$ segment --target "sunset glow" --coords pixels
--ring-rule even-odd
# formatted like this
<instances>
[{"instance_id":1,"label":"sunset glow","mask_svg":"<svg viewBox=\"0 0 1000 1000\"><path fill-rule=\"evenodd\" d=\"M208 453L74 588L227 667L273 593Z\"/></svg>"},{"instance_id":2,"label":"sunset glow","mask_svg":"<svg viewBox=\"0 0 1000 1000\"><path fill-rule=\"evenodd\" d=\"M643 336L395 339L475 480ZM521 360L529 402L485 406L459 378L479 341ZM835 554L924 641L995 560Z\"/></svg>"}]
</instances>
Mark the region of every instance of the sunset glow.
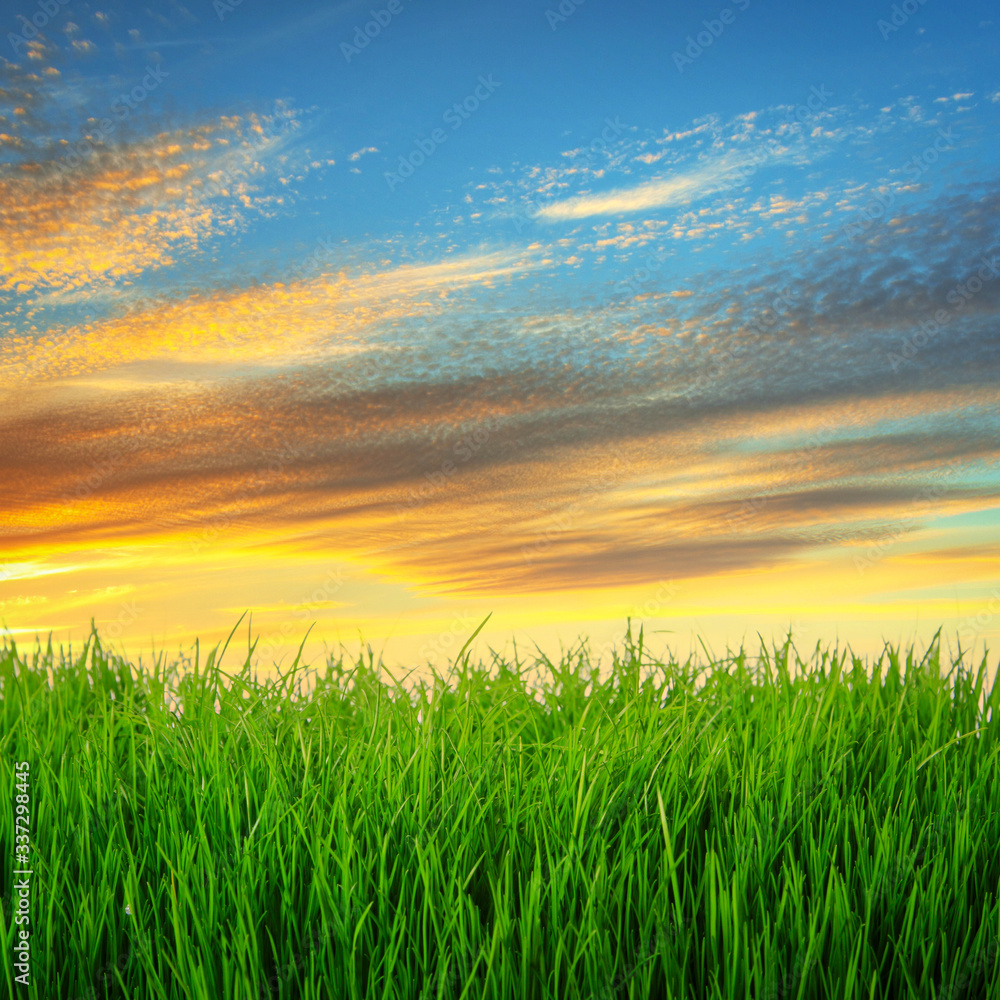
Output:
<instances>
[{"instance_id":1,"label":"sunset glow","mask_svg":"<svg viewBox=\"0 0 1000 1000\"><path fill-rule=\"evenodd\" d=\"M862 652L933 635L995 647L1000 630L1000 104L996 10L928 4L896 27L890 6L854 3L795 13L742 1L708 46L701 37L720 8L635 3L632 21L593 0L553 19L544 4L397 4L373 32L368 5L170 4L158 12L123 3L64 9L27 34L34 6L7 16L0 92L0 622L17 642L84 640L91 622L133 656L222 641L246 611L262 665L289 661L311 625L307 657L369 641L391 665L445 661L491 612L475 649L510 649L511 640L556 651L586 635L606 651L630 618L642 620L654 646L751 645L789 632L804 648L839 640Z\"/></svg>"}]
</instances>

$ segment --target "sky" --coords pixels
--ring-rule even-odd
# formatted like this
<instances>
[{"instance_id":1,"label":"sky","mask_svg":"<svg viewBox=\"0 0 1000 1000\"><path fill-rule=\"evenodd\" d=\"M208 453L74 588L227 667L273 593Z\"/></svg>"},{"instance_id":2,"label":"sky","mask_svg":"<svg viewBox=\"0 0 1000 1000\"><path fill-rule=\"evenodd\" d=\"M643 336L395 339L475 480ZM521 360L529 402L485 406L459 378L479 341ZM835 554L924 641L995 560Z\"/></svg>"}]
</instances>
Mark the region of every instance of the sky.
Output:
<instances>
[{"instance_id":1,"label":"sky","mask_svg":"<svg viewBox=\"0 0 1000 1000\"><path fill-rule=\"evenodd\" d=\"M287 666L303 640L308 663L367 642L391 665L444 664L488 615L475 654L569 650L584 638L605 659L633 619L656 649L721 652L792 636L800 651L837 643L870 656L888 643L925 643L940 627L951 647L998 646L1000 619L1000 19L991 2L665 3L556 0L122 3L2 0L0 25L0 626L18 644L83 642L93 620L108 643L134 657L216 645L240 622L234 647L256 638L256 663Z\"/></svg>"}]
</instances>

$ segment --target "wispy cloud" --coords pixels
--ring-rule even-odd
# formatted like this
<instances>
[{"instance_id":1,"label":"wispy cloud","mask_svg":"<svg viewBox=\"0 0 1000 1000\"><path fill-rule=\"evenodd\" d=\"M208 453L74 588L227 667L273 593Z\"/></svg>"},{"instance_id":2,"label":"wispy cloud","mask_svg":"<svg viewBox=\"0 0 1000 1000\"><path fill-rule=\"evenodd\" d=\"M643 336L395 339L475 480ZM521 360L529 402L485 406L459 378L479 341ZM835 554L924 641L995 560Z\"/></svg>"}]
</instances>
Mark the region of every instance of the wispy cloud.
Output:
<instances>
[{"instance_id":1,"label":"wispy cloud","mask_svg":"<svg viewBox=\"0 0 1000 1000\"><path fill-rule=\"evenodd\" d=\"M453 177L437 187L438 155L421 168L429 190L448 192L428 217L423 194L398 216L360 198L362 158L394 146L390 128L360 114L355 130L324 135L325 150L306 157L297 135L245 110L148 131L149 118L68 170L51 170L66 148L52 138L42 76L8 67L0 132L0 311L14 329L0 341L0 377L10 393L0 414L0 546L54 589L59 559L78 573L90 550L128 559L133 546L182 562L207 539L259 568L335 550L404 587L454 594L516 595L640 585L669 576L710 578L802 563L835 544L852 551L887 536L917 550L932 519L981 510L1000 499L996 328L1000 286L995 277L1000 201L987 177L950 185L943 171L851 243L834 239L843 222L970 96L951 84L929 123L915 115L834 108L817 88L761 112L634 126L609 118L545 151L542 165L468 163L473 181L457 200ZM925 335L897 373L888 358L942 308L948 313L947 335ZM52 85L91 116L96 83L69 70ZM305 182L336 152L347 187ZM271 591L269 611L342 606L339 598L305 605ZM294 255L332 233L304 266ZM39 45L28 58L42 72L51 53ZM930 485L930 501L913 516L913 499ZM110 55L65 52L90 64Z\"/></svg>"},{"instance_id":2,"label":"wispy cloud","mask_svg":"<svg viewBox=\"0 0 1000 1000\"><path fill-rule=\"evenodd\" d=\"M381 344L377 333L396 323L439 314L450 294L530 272L539 265L539 256L531 252L495 251L477 255L458 255L430 263L367 270L333 271L331 266L319 274L296 280L196 294L130 310L123 315L60 329L50 328L43 338L32 334L8 336L0 345L0 374L9 381L75 378L148 362L172 362L181 379L197 365L205 366L199 377L224 377L233 370L245 374L249 367L284 368L401 347L397 343ZM169 380L170 367L160 368L158 379ZM132 376L146 380L141 370Z\"/></svg>"},{"instance_id":3,"label":"wispy cloud","mask_svg":"<svg viewBox=\"0 0 1000 1000\"><path fill-rule=\"evenodd\" d=\"M741 178L739 168L749 162L737 154L728 154L706 162L693 170L645 182L630 188L621 188L599 193L580 195L547 204L540 209L539 217L549 222L573 220L602 215L617 215L641 212L686 203L694 199L736 184Z\"/></svg>"}]
</instances>

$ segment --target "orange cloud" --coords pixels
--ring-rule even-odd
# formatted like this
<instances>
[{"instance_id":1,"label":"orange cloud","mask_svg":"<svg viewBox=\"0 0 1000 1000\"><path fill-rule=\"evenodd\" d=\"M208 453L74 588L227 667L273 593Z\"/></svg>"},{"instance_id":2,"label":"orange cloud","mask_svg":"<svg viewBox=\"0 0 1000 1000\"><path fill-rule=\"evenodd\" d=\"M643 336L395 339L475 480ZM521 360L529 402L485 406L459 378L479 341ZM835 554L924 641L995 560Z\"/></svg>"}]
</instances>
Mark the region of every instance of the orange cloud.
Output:
<instances>
[{"instance_id":1,"label":"orange cloud","mask_svg":"<svg viewBox=\"0 0 1000 1000\"><path fill-rule=\"evenodd\" d=\"M697 576L784 563L823 545L868 547L881 539L904 548L932 518L980 509L997 498L1000 485L974 472L1000 456L998 445L974 437L899 435L891 427L904 413L923 418L955 407L949 394L902 394L880 401L844 400L824 405L697 413L666 401L637 407L628 421L601 413L624 389L610 384L567 387L554 373L525 371L505 376L380 384L342 394L328 391L324 373L270 381L246 380L161 393L156 400L134 391L8 422L0 460L0 535L5 549L27 563L44 551L65 553L146 540L199 553L220 545L288 552L327 544L365 559L385 575L435 590L474 594L551 592L579 585L617 586L670 576ZM996 407L1000 391L982 389L978 403ZM934 471L951 455L961 459L948 476ZM29 500L17 484L32 482Z\"/></svg>"},{"instance_id":2,"label":"orange cloud","mask_svg":"<svg viewBox=\"0 0 1000 1000\"><path fill-rule=\"evenodd\" d=\"M445 306L426 297L479 285L524 272L538 265L534 254L498 253L450 258L428 265L409 265L365 273L327 273L299 280L207 293L136 310L118 318L107 319L38 336L11 336L0 345L0 375L8 380L71 378L140 362L163 360L216 367L215 376L227 375L225 365L244 371L249 364L290 368L307 362L362 353L375 354L399 349L372 344L370 331L403 319L439 313Z\"/></svg>"},{"instance_id":3,"label":"orange cloud","mask_svg":"<svg viewBox=\"0 0 1000 1000\"><path fill-rule=\"evenodd\" d=\"M21 295L42 292L61 292L125 281L146 271L173 263L179 255L195 248L208 236L233 231L242 224L241 205L245 208L261 160L280 143L279 137L256 143L252 136L262 128L260 118L225 117L211 124L167 132L128 145L83 142L84 157L69 144L56 147L57 155L0 165L0 290ZM257 199L256 208L266 209L268 199Z\"/></svg>"}]
</instances>

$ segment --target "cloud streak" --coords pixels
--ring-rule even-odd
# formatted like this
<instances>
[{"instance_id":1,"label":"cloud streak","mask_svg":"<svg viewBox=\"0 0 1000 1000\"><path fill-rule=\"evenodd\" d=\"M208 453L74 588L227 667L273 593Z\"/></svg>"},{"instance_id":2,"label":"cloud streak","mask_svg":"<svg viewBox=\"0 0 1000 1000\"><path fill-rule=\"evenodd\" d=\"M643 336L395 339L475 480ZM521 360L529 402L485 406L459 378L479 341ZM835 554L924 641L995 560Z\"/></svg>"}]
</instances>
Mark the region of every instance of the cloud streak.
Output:
<instances>
[{"instance_id":1,"label":"cloud streak","mask_svg":"<svg viewBox=\"0 0 1000 1000\"><path fill-rule=\"evenodd\" d=\"M361 196L369 177L360 161L393 146L394 135L365 121L308 156L292 123L244 109L130 137L99 148L71 171L53 170L60 144L45 140L46 96L38 75L11 71L7 93L25 113L0 124L0 310L11 329L0 342L0 546L50 595L62 583L169 565L179 580L224 564L288 571L307 560L343 558L420 599L602 593L670 579L762 581L885 544L910 561L954 546L949 524L987 512L1000 501L999 282L976 271L1000 252L1000 202L991 178L931 173L896 192L892 213L851 241L840 238L844 224L910 154L900 139L924 144L940 120L864 121L864 110L775 108L669 129L612 124L540 167L461 165L474 179L459 203L445 156L428 159L420 180L388 215ZM544 198L529 239L509 216L529 198ZM44 606L49 619L88 602L98 586ZM260 605L273 615L302 606L273 588ZM856 151L882 141L877 170L866 168ZM69 90L93 102L86 81L51 75ZM343 222L349 198L365 207L353 231ZM323 607L370 608L354 592ZM308 174L340 162L335 184ZM951 100L933 104L933 115L959 115ZM239 592L217 603L229 615L243 598ZM904 365L890 363L910 343Z\"/></svg>"},{"instance_id":2,"label":"cloud streak","mask_svg":"<svg viewBox=\"0 0 1000 1000\"><path fill-rule=\"evenodd\" d=\"M690 171L648 181L629 188L618 188L606 192L580 195L545 204L538 214L542 220L550 222L570 221L597 216L633 214L687 203L695 199L724 189L738 183L745 169L752 164L758 165L775 154L752 159L743 158L733 154L711 160Z\"/></svg>"},{"instance_id":3,"label":"cloud streak","mask_svg":"<svg viewBox=\"0 0 1000 1000\"><path fill-rule=\"evenodd\" d=\"M246 373L249 368L284 368L362 354L382 373L402 347L383 335L395 323L439 316L450 295L530 272L538 263L537 254L503 251L449 258L426 264L406 264L381 270L325 273L296 280L196 294L134 309L121 316L47 332L45 338L29 335L8 337L0 347L0 372L9 383L74 378L103 372L161 361L172 362L181 380L186 369L203 377L219 378ZM159 378L167 378L169 368L160 368ZM149 377L137 372L139 381Z\"/></svg>"}]
</instances>

